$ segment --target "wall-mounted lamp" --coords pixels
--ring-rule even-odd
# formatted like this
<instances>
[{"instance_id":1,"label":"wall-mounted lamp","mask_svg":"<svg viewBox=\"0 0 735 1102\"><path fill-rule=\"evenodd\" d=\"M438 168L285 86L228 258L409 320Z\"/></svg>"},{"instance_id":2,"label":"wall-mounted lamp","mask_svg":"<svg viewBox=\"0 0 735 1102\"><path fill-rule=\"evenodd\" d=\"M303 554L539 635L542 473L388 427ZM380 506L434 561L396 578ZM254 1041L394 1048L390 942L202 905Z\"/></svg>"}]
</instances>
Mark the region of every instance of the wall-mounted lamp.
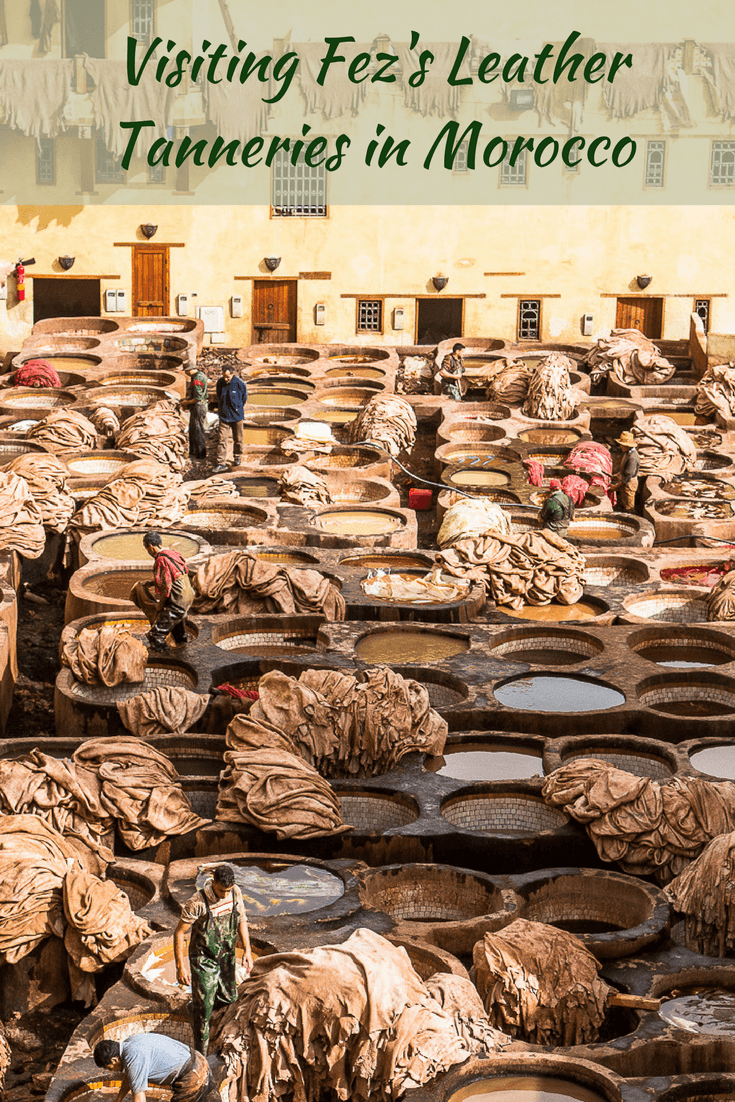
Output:
<instances>
[{"instance_id":1,"label":"wall-mounted lamp","mask_svg":"<svg viewBox=\"0 0 735 1102\"><path fill-rule=\"evenodd\" d=\"M58 256L58 262L61 268L65 271L70 270L74 264L76 258L68 255Z\"/></svg>"},{"instance_id":2,"label":"wall-mounted lamp","mask_svg":"<svg viewBox=\"0 0 735 1102\"><path fill-rule=\"evenodd\" d=\"M444 289L448 283L449 280L448 277L441 276L432 277L432 282L436 290L440 291Z\"/></svg>"},{"instance_id":3,"label":"wall-mounted lamp","mask_svg":"<svg viewBox=\"0 0 735 1102\"><path fill-rule=\"evenodd\" d=\"M279 266L281 262L281 258L274 256L263 257L263 261L266 267L269 271L274 272Z\"/></svg>"},{"instance_id":4,"label":"wall-mounted lamp","mask_svg":"<svg viewBox=\"0 0 735 1102\"><path fill-rule=\"evenodd\" d=\"M636 278L636 282L639 288L642 290L648 287L651 283L653 277L649 275L637 275Z\"/></svg>"},{"instance_id":5,"label":"wall-mounted lamp","mask_svg":"<svg viewBox=\"0 0 735 1102\"><path fill-rule=\"evenodd\" d=\"M151 239L155 234L157 232L158 226L153 224L141 224L140 229L143 235L147 239Z\"/></svg>"}]
</instances>

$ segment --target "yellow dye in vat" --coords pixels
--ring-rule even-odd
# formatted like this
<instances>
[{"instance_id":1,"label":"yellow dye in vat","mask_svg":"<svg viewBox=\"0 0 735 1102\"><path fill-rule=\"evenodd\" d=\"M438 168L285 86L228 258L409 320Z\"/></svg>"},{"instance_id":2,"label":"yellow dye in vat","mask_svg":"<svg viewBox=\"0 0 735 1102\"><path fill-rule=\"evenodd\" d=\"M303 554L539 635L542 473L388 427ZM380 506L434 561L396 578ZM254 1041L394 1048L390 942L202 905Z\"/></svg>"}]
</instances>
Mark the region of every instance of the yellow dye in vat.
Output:
<instances>
[{"instance_id":1,"label":"yellow dye in vat","mask_svg":"<svg viewBox=\"0 0 735 1102\"><path fill-rule=\"evenodd\" d=\"M286 431L265 427L261 428L253 427L243 427L243 443L249 445L262 445L274 443L281 439L286 435Z\"/></svg>"},{"instance_id":2,"label":"yellow dye in vat","mask_svg":"<svg viewBox=\"0 0 735 1102\"><path fill-rule=\"evenodd\" d=\"M340 566L346 565L360 567L365 569L382 568L394 569L398 567L409 568L421 568L428 571L427 562L418 556L404 555L383 555L377 554L369 555L351 555L340 560Z\"/></svg>"},{"instance_id":3,"label":"yellow dye in vat","mask_svg":"<svg viewBox=\"0 0 735 1102\"><path fill-rule=\"evenodd\" d=\"M357 415L357 410L334 410L327 413L316 415L315 420L324 421L332 423L347 423L353 421Z\"/></svg>"},{"instance_id":4,"label":"yellow dye in vat","mask_svg":"<svg viewBox=\"0 0 735 1102\"><path fill-rule=\"evenodd\" d=\"M401 522L399 518L379 511L363 510L337 511L321 515L317 521L320 528L325 532L338 535L348 534L353 535L375 535L393 532L400 526Z\"/></svg>"},{"instance_id":5,"label":"yellow dye in vat","mask_svg":"<svg viewBox=\"0 0 735 1102\"><path fill-rule=\"evenodd\" d=\"M705 424L709 420L706 418L699 418L693 410L663 408L665 409L652 410L650 415L666 416L680 425L686 425Z\"/></svg>"},{"instance_id":6,"label":"yellow dye in vat","mask_svg":"<svg viewBox=\"0 0 735 1102\"><path fill-rule=\"evenodd\" d=\"M430 662L442 660L467 651L470 645L469 640L461 636L429 631L379 631L365 636L356 643L355 652L362 661L389 662Z\"/></svg>"},{"instance_id":7,"label":"yellow dye in vat","mask_svg":"<svg viewBox=\"0 0 735 1102\"><path fill-rule=\"evenodd\" d=\"M569 431L550 429L532 429L524 431L519 434L519 439L525 442L529 443L551 445L560 445L570 443L576 443L579 439L579 434Z\"/></svg>"},{"instance_id":8,"label":"yellow dye in vat","mask_svg":"<svg viewBox=\"0 0 735 1102\"><path fill-rule=\"evenodd\" d=\"M576 525L572 523L569 528L569 536L580 540L584 539L607 540L617 540L622 537L631 535L634 529L621 525L610 524L590 525L586 524L582 525Z\"/></svg>"},{"instance_id":9,"label":"yellow dye in vat","mask_svg":"<svg viewBox=\"0 0 735 1102\"><path fill-rule=\"evenodd\" d=\"M381 369L366 367L360 367L358 371L354 371L347 368L334 368L327 371L326 375L330 377L337 377L360 378L379 379L384 377L385 373Z\"/></svg>"},{"instance_id":10,"label":"yellow dye in vat","mask_svg":"<svg viewBox=\"0 0 735 1102\"><path fill-rule=\"evenodd\" d=\"M508 475L502 472L490 470L479 470L475 469L465 470L455 471L450 477L450 481L456 485L469 485L500 486L508 484L510 480Z\"/></svg>"},{"instance_id":11,"label":"yellow dye in vat","mask_svg":"<svg viewBox=\"0 0 735 1102\"><path fill-rule=\"evenodd\" d=\"M527 605L518 611L505 606L498 606L500 610L513 617L529 620L546 621L558 621L591 619L599 615L605 610L599 605L590 601L581 600L571 605L552 604L537 606Z\"/></svg>"},{"instance_id":12,"label":"yellow dye in vat","mask_svg":"<svg viewBox=\"0 0 735 1102\"><path fill-rule=\"evenodd\" d=\"M258 392L249 390L247 400L247 405L277 407L285 407L290 405L299 404L303 399L303 393L291 394L279 391L273 390L262 391Z\"/></svg>"},{"instance_id":13,"label":"yellow dye in vat","mask_svg":"<svg viewBox=\"0 0 735 1102\"><path fill-rule=\"evenodd\" d=\"M105 536L95 541L94 548L95 553L107 558L125 561L153 562L143 546L143 533ZM164 546L178 552L185 558L189 558L197 554L199 550L198 542L186 536L163 535Z\"/></svg>"},{"instance_id":14,"label":"yellow dye in vat","mask_svg":"<svg viewBox=\"0 0 735 1102\"><path fill-rule=\"evenodd\" d=\"M330 360L335 360L343 364L367 364L374 361L374 357L365 355L343 355L337 354L329 357Z\"/></svg>"},{"instance_id":15,"label":"yellow dye in vat","mask_svg":"<svg viewBox=\"0 0 735 1102\"><path fill-rule=\"evenodd\" d=\"M45 355L39 358L47 359L57 371L87 371L96 366L98 360L86 357L66 356L51 356Z\"/></svg>"},{"instance_id":16,"label":"yellow dye in vat","mask_svg":"<svg viewBox=\"0 0 735 1102\"><path fill-rule=\"evenodd\" d=\"M477 1081L451 1095L448 1102L603 1102L603 1096L573 1081L549 1076L515 1075Z\"/></svg>"}]
</instances>

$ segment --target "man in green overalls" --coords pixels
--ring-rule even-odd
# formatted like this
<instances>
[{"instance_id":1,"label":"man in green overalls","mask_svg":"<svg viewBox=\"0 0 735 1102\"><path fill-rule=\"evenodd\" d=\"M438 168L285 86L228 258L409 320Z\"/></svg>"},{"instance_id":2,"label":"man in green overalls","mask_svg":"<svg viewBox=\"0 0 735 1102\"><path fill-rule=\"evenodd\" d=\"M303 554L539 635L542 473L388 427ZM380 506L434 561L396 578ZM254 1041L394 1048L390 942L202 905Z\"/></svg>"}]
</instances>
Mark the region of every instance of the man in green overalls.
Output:
<instances>
[{"instance_id":1,"label":"man in green overalls","mask_svg":"<svg viewBox=\"0 0 735 1102\"><path fill-rule=\"evenodd\" d=\"M174 934L174 952L177 980L183 987L192 982L192 1025L195 1049L206 1056L208 1051L210 1022L213 1012L236 1001L238 990L236 978L236 946L238 935L244 950L244 963L249 973L253 963L245 910L241 892L235 881L233 869L227 864L216 867L204 886L187 901ZM187 971L185 957L185 936L190 929L189 958L191 981Z\"/></svg>"}]
</instances>

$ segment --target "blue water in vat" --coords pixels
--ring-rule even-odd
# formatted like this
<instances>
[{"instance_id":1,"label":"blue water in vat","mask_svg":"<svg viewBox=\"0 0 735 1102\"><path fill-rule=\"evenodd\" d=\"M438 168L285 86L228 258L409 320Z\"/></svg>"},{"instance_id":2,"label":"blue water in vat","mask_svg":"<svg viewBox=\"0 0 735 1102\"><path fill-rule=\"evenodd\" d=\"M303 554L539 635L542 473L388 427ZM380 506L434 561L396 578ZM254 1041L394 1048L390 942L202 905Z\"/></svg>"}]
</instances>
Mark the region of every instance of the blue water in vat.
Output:
<instances>
[{"instance_id":1,"label":"blue water in vat","mask_svg":"<svg viewBox=\"0 0 735 1102\"><path fill-rule=\"evenodd\" d=\"M524 710L554 713L600 711L610 709L625 703L624 694L602 683L581 678L541 675L532 675L510 681L497 686L494 691L495 698L506 707Z\"/></svg>"}]
</instances>

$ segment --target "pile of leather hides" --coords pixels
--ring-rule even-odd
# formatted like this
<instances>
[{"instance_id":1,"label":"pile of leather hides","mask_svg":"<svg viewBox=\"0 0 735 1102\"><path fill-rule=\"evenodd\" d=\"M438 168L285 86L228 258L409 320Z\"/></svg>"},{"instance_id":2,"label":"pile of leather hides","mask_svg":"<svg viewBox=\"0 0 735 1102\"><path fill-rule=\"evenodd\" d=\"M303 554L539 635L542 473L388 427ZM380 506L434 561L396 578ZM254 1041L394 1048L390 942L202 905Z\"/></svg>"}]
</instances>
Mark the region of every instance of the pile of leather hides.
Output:
<instances>
[{"instance_id":1,"label":"pile of leather hides","mask_svg":"<svg viewBox=\"0 0 735 1102\"><path fill-rule=\"evenodd\" d=\"M179 410L178 402L164 400L155 403L128 418L123 424L116 437L116 447L133 453L144 458L149 458L168 465L174 470L182 472L188 460L189 445L186 423Z\"/></svg>"},{"instance_id":2,"label":"pile of leather hides","mask_svg":"<svg viewBox=\"0 0 735 1102\"><path fill-rule=\"evenodd\" d=\"M67 485L68 470L56 456L46 453L27 453L17 457L1 469L5 472L10 472L24 479L41 516L44 527L48 530L63 533L67 527L75 508L75 501Z\"/></svg>"},{"instance_id":3,"label":"pile of leather hides","mask_svg":"<svg viewBox=\"0 0 735 1102\"><path fill-rule=\"evenodd\" d=\"M694 469L697 457L695 444L691 437L671 418L661 415L654 415L635 422L631 428L640 460L640 476L657 475L672 477L685 471Z\"/></svg>"},{"instance_id":4,"label":"pile of leather hides","mask_svg":"<svg viewBox=\"0 0 735 1102\"><path fill-rule=\"evenodd\" d=\"M372 442L381 445L392 457L397 457L401 451L410 451L415 441L417 424L415 412L408 400L398 395L375 395L360 411L349 427L350 443Z\"/></svg>"},{"instance_id":5,"label":"pile of leather hides","mask_svg":"<svg viewBox=\"0 0 735 1102\"><path fill-rule=\"evenodd\" d=\"M200 507L225 499L239 499L241 495L235 482L231 480L216 476L212 476L206 479L183 483L183 488L189 501Z\"/></svg>"},{"instance_id":6,"label":"pile of leather hides","mask_svg":"<svg viewBox=\"0 0 735 1102\"><path fill-rule=\"evenodd\" d=\"M401 363L401 368L396 377L396 388L400 387L402 394L426 394L433 380L433 374L430 357L416 356L406 356Z\"/></svg>"},{"instance_id":7,"label":"pile of leather hides","mask_svg":"<svg viewBox=\"0 0 735 1102\"><path fill-rule=\"evenodd\" d=\"M565 605L575 604L583 596L583 583L586 564L584 557L561 536L547 529L514 535L497 534L460 540L437 554L435 564L444 574L482 583L498 605L520 610L527 604L542 605L556 601Z\"/></svg>"},{"instance_id":8,"label":"pile of leather hides","mask_svg":"<svg viewBox=\"0 0 735 1102\"><path fill-rule=\"evenodd\" d=\"M610 989L598 976L600 966L596 959L575 935L542 923L518 919L496 933L489 932L475 946L473 952L476 986L484 1002L491 1024L503 1032L526 1042L541 1045L569 1046L596 1042L605 1015Z\"/></svg>"},{"instance_id":9,"label":"pile of leather hides","mask_svg":"<svg viewBox=\"0 0 735 1102\"><path fill-rule=\"evenodd\" d=\"M6 1036L4 1024L0 1023L0 1092L3 1088L6 1074L10 1066L11 1060L11 1050Z\"/></svg>"},{"instance_id":10,"label":"pile of leather hides","mask_svg":"<svg viewBox=\"0 0 735 1102\"><path fill-rule=\"evenodd\" d=\"M30 559L37 559L44 552L46 537L42 515L25 479L10 471L2 471L0 475L0 551L17 551L23 556Z\"/></svg>"},{"instance_id":11,"label":"pile of leather hides","mask_svg":"<svg viewBox=\"0 0 735 1102\"><path fill-rule=\"evenodd\" d=\"M227 612L238 614L262 611L287 615L312 613L323 615L328 621L342 621L345 616L345 602L340 592L330 580L315 570L296 569L259 560L245 552L235 550L221 555L212 555L198 568L191 580L196 594L193 611L200 613Z\"/></svg>"},{"instance_id":12,"label":"pile of leather hides","mask_svg":"<svg viewBox=\"0 0 735 1102\"><path fill-rule=\"evenodd\" d=\"M513 531L510 516L502 509L500 505L485 498L468 498L459 499L446 512L436 540L440 548L445 549L458 541L473 538L480 538L491 535L511 535Z\"/></svg>"},{"instance_id":13,"label":"pile of leather hides","mask_svg":"<svg viewBox=\"0 0 735 1102\"><path fill-rule=\"evenodd\" d=\"M640 875L655 875L659 883L667 883L682 871L717 835L735 830L735 783L728 781L714 782L694 777L676 777L665 784L620 770L602 760L586 758L569 763L556 771L544 781L543 796L548 805L559 807L584 825L602 860L618 863L624 872Z\"/></svg>"},{"instance_id":14,"label":"pile of leather hides","mask_svg":"<svg viewBox=\"0 0 735 1102\"><path fill-rule=\"evenodd\" d=\"M89 416L99 435L107 437L112 437L119 431L120 425L117 415L113 410L103 405L99 405L90 411Z\"/></svg>"},{"instance_id":15,"label":"pile of leather hides","mask_svg":"<svg viewBox=\"0 0 735 1102\"><path fill-rule=\"evenodd\" d=\"M525 416L552 421L567 420L573 416L577 402L577 395L570 382L569 372L574 366L573 362L561 353L552 353L535 367L529 381L527 394L522 410Z\"/></svg>"},{"instance_id":16,"label":"pile of leather hides","mask_svg":"<svg viewBox=\"0 0 735 1102\"><path fill-rule=\"evenodd\" d=\"M339 945L323 945L307 951L275 954L257 960L237 1002L226 1009L214 1039L227 1067L221 1096L228 1102L267 1102L284 1097L313 1102L329 1097L357 1102L391 1102L475 1054L500 1050L508 1040L491 1028L470 980L437 973L424 983L412 967L406 951L368 929L360 928Z\"/></svg>"},{"instance_id":17,"label":"pile of leather hides","mask_svg":"<svg viewBox=\"0 0 735 1102\"><path fill-rule=\"evenodd\" d=\"M526 365L523 360L509 360L499 359L488 366L482 374L486 383L488 399L499 402L512 407L521 406L525 400L532 375L532 369Z\"/></svg>"},{"instance_id":18,"label":"pile of leather hides","mask_svg":"<svg viewBox=\"0 0 735 1102\"><path fill-rule=\"evenodd\" d=\"M125 727L137 738L148 739L167 734L183 735L195 725L205 712L210 702L210 696L193 692L181 686L160 686L118 703L117 710Z\"/></svg>"},{"instance_id":19,"label":"pile of leather hides","mask_svg":"<svg viewBox=\"0 0 735 1102\"><path fill-rule=\"evenodd\" d=\"M675 910L685 916L686 946L695 952L712 957L732 956L735 949L735 900L732 889L735 879L735 833L727 833L715 837L699 856L667 886L666 893Z\"/></svg>"},{"instance_id":20,"label":"pile of leather hides","mask_svg":"<svg viewBox=\"0 0 735 1102\"><path fill-rule=\"evenodd\" d=\"M13 387L44 388L60 388L62 384L59 375L49 361L41 359L33 359L24 362L15 372L13 376Z\"/></svg>"},{"instance_id":21,"label":"pile of leather hides","mask_svg":"<svg viewBox=\"0 0 735 1102\"><path fill-rule=\"evenodd\" d=\"M78 538L91 532L133 527L150 526L166 528L181 521L186 514L188 501L181 475L172 471L169 466L151 459L141 459L127 464L119 470L114 479L106 484L98 494L87 499L72 517L69 526Z\"/></svg>"},{"instance_id":22,"label":"pile of leather hides","mask_svg":"<svg viewBox=\"0 0 735 1102\"><path fill-rule=\"evenodd\" d=\"M332 497L326 482L322 476L302 465L294 465L287 470L280 479L279 484L283 500L306 506L323 503L328 504L332 503Z\"/></svg>"},{"instance_id":23,"label":"pile of leather hides","mask_svg":"<svg viewBox=\"0 0 735 1102\"><path fill-rule=\"evenodd\" d=\"M625 385L660 385L672 377L676 367L662 356L656 345L636 329L618 329L612 330L609 337L598 338L596 344L584 357L583 363L590 367L590 373L593 380L601 378L611 372L616 380Z\"/></svg>"},{"instance_id":24,"label":"pile of leather hides","mask_svg":"<svg viewBox=\"0 0 735 1102\"><path fill-rule=\"evenodd\" d=\"M613 470L613 463L612 456L608 448L591 440L575 445L564 461L564 466L579 474L590 475L590 487L599 486L604 492L608 493Z\"/></svg>"},{"instance_id":25,"label":"pile of leather hides","mask_svg":"<svg viewBox=\"0 0 735 1102\"><path fill-rule=\"evenodd\" d=\"M707 621L728 620L735 620L735 571L728 571L717 583L713 585L707 598Z\"/></svg>"},{"instance_id":26,"label":"pile of leather hides","mask_svg":"<svg viewBox=\"0 0 735 1102\"><path fill-rule=\"evenodd\" d=\"M97 442L97 432L93 423L81 412L71 409L60 408L52 410L43 420L31 427L25 435L27 439L43 445L52 453L59 453L94 450Z\"/></svg>"},{"instance_id":27,"label":"pile of leather hides","mask_svg":"<svg viewBox=\"0 0 735 1102\"><path fill-rule=\"evenodd\" d=\"M379 599L399 602L420 604L453 602L465 599L471 590L471 585L468 581L444 577L439 570L422 577L379 571L375 575L362 581L361 586L366 594Z\"/></svg>"},{"instance_id":28,"label":"pile of leather hides","mask_svg":"<svg viewBox=\"0 0 735 1102\"><path fill-rule=\"evenodd\" d=\"M88 1007L94 1000L94 988L90 974L113 962L124 960L153 930L132 912L128 898L113 882L100 879L98 862L79 845L65 838L39 817L22 815L0 816L0 959L12 963L19 961L50 936L62 938L66 947L73 998L83 1000Z\"/></svg>"},{"instance_id":29,"label":"pile of leather hides","mask_svg":"<svg viewBox=\"0 0 735 1102\"><path fill-rule=\"evenodd\" d=\"M236 716L226 731L228 749L247 752L266 746L299 755L324 776L343 777L363 777L379 775L393 769L407 753L419 753L437 756L442 755L447 735L447 722L431 707L427 687L382 665L355 675L334 670L306 670L297 679L277 671L269 672L258 682L259 697L246 716Z\"/></svg>"},{"instance_id":30,"label":"pile of leather hides","mask_svg":"<svg viewBox=\"0 0 735 1102\"><path fill-rule=\"evenodd\" d=\"M193 813L175 770L167 757L135 737L94 739L81 745L69 759L57 759L37 749L17 759L0 759L0 811L10 814L38 816L64 836L77 839L106 862L112 861L115 824L129 848L136 850L160 843L167 837L197 829L205 822Z\"/></svg>"},{"instance_id":31,"label":"pile of leather hides","mask_svg":"<svg viewBox=\"0 0 735 1102\"><path fill-rule=\"evenodd\" d=\"M86 684L113 687L126 683L139 683L144 681L148 652L142 640L134 635L122 625L112 622L97 628L84 628L73 638L62 646L61 663L71 670L75 679Z\"/></svg>"},{"instance_id":32,"label":"pile of leather hides","mask_svg":"<svg viewBox=\"0 0 735 1102\"><path fill-rule=\"evenodd\" d=\"M710 366L698 383L695 407L696 414L703 417L710 417L717 412L725 418L732 418L735 414L735 363L731 362L726 365Z\"/></svg>"}]
</instances>

